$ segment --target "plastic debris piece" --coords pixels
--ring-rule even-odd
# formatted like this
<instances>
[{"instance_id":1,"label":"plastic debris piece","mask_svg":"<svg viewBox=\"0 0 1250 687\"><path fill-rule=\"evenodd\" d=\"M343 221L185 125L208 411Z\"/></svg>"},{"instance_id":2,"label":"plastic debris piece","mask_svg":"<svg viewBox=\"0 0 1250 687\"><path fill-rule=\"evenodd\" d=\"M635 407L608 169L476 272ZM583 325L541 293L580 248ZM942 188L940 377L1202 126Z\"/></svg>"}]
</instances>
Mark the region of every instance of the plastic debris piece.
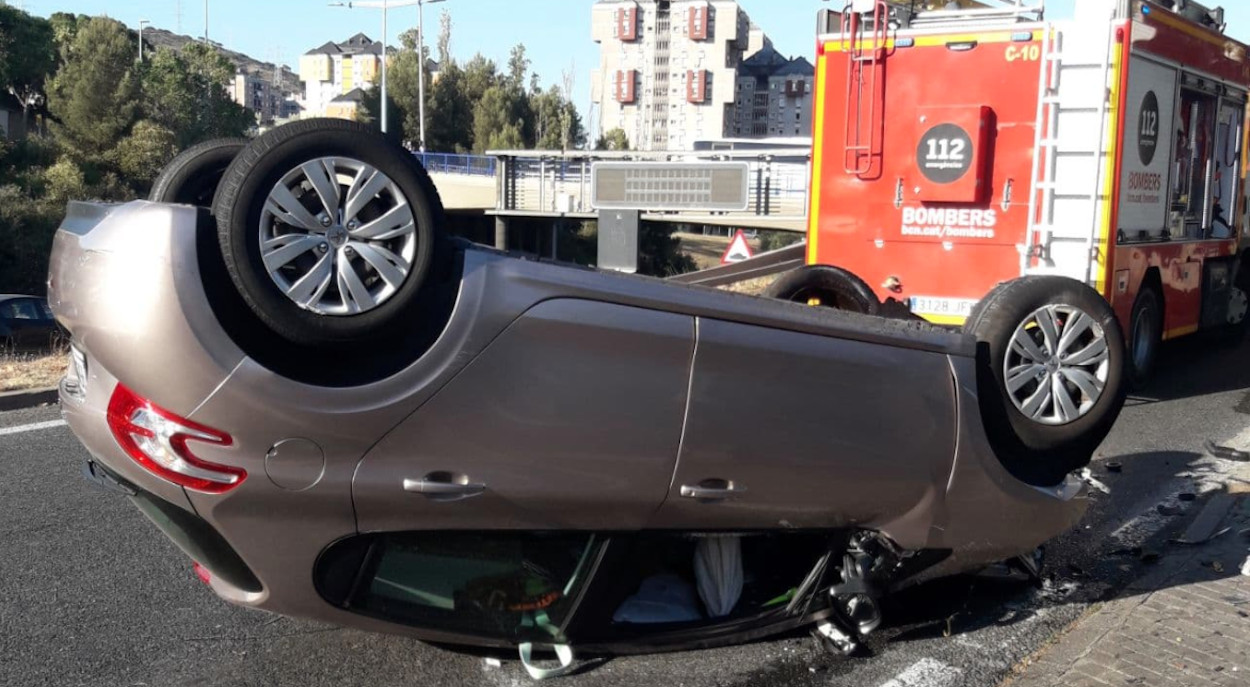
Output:
<instances>
[{"instance_id":1,"label":"plastic debris piece","mask_svg":"<svg viewBox=\"0 0 1250 687\"><path fill-rule=\"evenodd\" d=\"M1197 499L1194 493L1187 492L1183 492L1177 495L1177 499L1182 502L1191 502Z\"/></svg>"},{"instance_id":2,"label":"plastic debris piece","mask_svg":"<svg viewBox=\"0 0 1250 687\"><path fill-rule=\"evenodd\" d=\"M1241 575L1246 576L1250 576L1250 556L1247 556L1240 569Z\"/></svg>"},{"instance_id":3,"label":"plastic debris piece","mask_svg":"<svg viewBox=\"0 0 1250 687\"><path fill-rule=\"evenodd\" d=\"M1088 467L1081 469L1080 478L1093 488L1105 494L1110 494L1111 492L1110 488L1104 483L1093 477L1092 471Z\"/></svg>"},{"instance_id":4,"label":"plastic debris piece","mask_svg":"<svg viewBox=\"0 0 1250 687\"><path fill-rule=\"evenodd\" d=\"M1225 460L1237 462L1250 462L1250 452L1243 451L1229 447L1218 445L1208 439L1204 444L1205 449L1214 457Z\"/></svg>"},{"instance_id":5,"label":"plastic debris piece","mask_svg":"<svg viewBox=\"0 0 1250 687\"><path fill-rule=\"evenodd\" d=\"M1185 545L1192 546L1205 544L1231 531L1232 527L1226 527L1206 537L1196 540L1191 540L1180 538L1169 539L1168 542L1172 544Z\"/></svg>"},{"instance_id":6,"label":"plastic debris piece","mask_svg":"<svg viewBox=\"0 0 1250 687\"><path fill-rule=\"evenodd\" d=\"M489 657L484 660L486 666L493 668L500 668L502 665L500 659L491 657Z\"/></svg>"},{"instance_id":7,"label":"plastic debris piece","mask_svg":"<svg viewBox=\"0 0 1250 687\"><path fill-rule=\"evenodd\" d=\"M1104 467L1108 473L1121 473L1123 470L1123 464L1114 460L1109 462L1105 463Z\"/></svg>"}]
</instances>

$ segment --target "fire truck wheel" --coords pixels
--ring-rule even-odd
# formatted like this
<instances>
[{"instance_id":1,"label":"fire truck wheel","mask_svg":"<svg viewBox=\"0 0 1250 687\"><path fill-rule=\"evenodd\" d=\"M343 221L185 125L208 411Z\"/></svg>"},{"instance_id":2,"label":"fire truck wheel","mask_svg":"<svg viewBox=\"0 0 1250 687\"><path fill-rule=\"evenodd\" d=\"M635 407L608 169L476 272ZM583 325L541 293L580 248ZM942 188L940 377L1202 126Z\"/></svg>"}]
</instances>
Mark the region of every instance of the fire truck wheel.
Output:
<instances>
[{"instance_id":1,"label":"fire truck wheel","mask_svg":"<svg viewBox=\"0 0 1250 687\"><path fill-rule=\"evenodd\" d=\"M1228 324L1225 328L1225 341L1231 345L1238 345L1244 340L1250 327L1250 275L1247 271L1250 265L1243 264L1236 280L1230 291L1230 300L1228 310Z\"/></svg>"},{"instance_id":2,"label":"fire truck wheel","mask_svg":"<svg viewBox=\"0 0 1250 687\"><path fill-rule=\"evenodd\" d=\"M871 288L861 279L849 271L837 267L825 265L810 265L791 271L774 282L763 294L767 297L861 313L875 315L879 313L881 305Z\"/></svg>"},{"instance_id":3,"label":"fire truck wheel","mask_svg":"<svg viewBox=\"0 0 1250 687\"><path fill-rule=\"evenodd\" d=\"M1037 275L1001 284L975 309L964 330L978 340L978 381L981 409L987 434L1006 469L1021 480L1041 487L1060 483L1068 473L1087 465L1095 449L1107 435L1120 412L1126 395L1125 348L1119 323L1111 307L1096 291L1072 279Z\"/></svg>"},{"instance_id":4,"label":"fire truck wheel","mask_svg":"<svg viewBox=\"0 0 1250 687\"><path fill-rule=\"evenodd\" d=\"M211 208L216 190L226 169L237 155L249 142L244 139L215 139L190 147L172 159L161 171L153 183L148 199L155 202L193 205Z\"/></svg>"},{"instance_id":5,"label":"fire truck wheel","mask_svg":"<svg viewBox=\"0 0 1250 687\"><path fill-rule=\"evenodd\" d=\"M1131 385L1136 388L1144 386L1152 376L1162 340L1163 320L1162 301L1155 288L1145 283L1141 288L1132 308L1128 333L1129 371Z\"/></svg>"}]
</instances>

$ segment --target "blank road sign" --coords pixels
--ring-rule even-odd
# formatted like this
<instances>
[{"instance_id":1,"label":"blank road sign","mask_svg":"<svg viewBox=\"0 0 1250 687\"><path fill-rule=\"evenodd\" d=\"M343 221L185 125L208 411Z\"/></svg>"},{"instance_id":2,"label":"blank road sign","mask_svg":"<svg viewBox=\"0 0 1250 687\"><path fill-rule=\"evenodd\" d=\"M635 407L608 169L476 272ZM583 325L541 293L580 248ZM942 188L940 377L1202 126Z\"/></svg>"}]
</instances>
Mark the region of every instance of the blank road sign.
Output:
<instances>
[{"instance_id":1,"label":"blank road sign","mask_svg":"<svg viewBox=\"0 0 1250 687\"><path fill-rule=\"evenodd\" d=\"M748 205L749 167L746 162L597 162L592 165L592 207L602 210L609 209L652 211L745 211Z\"/></svg>"}]
</instances>

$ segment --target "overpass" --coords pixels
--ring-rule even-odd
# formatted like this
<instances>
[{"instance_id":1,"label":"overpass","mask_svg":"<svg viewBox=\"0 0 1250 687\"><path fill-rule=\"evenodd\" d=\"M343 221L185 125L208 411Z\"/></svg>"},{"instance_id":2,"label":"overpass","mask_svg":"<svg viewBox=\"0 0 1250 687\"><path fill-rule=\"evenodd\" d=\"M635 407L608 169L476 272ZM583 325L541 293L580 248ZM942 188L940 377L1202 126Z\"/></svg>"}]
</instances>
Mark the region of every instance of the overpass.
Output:
<instances>
[{"instance_id":1,"label":"overpass","mask_svg":"<svg viewBox=\"0 0 1250 687\"><path fill-rule=\"evenodd\" d=\"M481 213L496 217L497 234L506 236L508 218L536 218L592 220L599 216L591 201L591 169L599 161L629 161L654 163L745 162L748 169L748 201L745 210L722 212L644 212L640 218L645 222L665 222L769 230L805 232L809 204L810 152L791 149L692 151L491 151L482 156L433 153L414 153L430 173L448 212Z\"/></svg>"}]
</instances>

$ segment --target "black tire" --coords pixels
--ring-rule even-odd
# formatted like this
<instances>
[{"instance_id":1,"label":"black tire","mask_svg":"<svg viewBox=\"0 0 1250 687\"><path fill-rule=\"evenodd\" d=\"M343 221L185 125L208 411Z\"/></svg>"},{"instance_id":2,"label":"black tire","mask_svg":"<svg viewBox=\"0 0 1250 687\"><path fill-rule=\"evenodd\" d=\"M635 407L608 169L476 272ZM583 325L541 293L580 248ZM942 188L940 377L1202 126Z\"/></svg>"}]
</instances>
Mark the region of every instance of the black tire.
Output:
<instances>
[{"instance_id":1,"label":"black tire","mask_svg":"<svg viewBox=\"0 0 1250 687\"><path fill-rule=\"evenodd\" d=\"M782 300L823 306L841 310L873 315L879 314L881 304L872 290L863 280L845 269L826 265L810 265L791 271L777 280L764 292L765 296Z\"/></svg>"},{"instance_id":2,"label":"black tire","mask_svg":"<svg viewBox=\"0 0 1250 687\"><path fill-rule=\"evenodd\" d=\"M1143 284L1133 305L1127 334L1128 368L1131 386L1136 390L1145 386L1153 376L1162 342L1164 319L1162 300L1154 286L1150 284Z\"/></svg>"},{"instance_id":3,"label":"black tire","mask_svg":"<svg viewBox=\"0 0 1250 687\"><path fill-rule=\"evenodd\" d=\"M1228 324L1223 328L1222 337L1225 344L1232 346L1239 346L1250 332L1250 314L1247 310L1250 297L1250 264L1242 263L1230 293L1229 318Z\"/></svg>"},{"instance_id":4,"label":"black tire","mask_svg":"<svg viewBox=\"0 0 1250 687\"><path fill-rule=\"evenodd\" d=\"M270 131L249 144L228 167L214 203L220 245L227 271L244 301L263 323L284 339L303 346L335 347L364 342L388 340L402 334L404 328L413 326L410 316L419 305L423 287L436 254L445 255L441 233L443 210L438 193L425 171L412 155L365 125L338 119L312 119L293 123ZM348 160L361 163L385 175L399 192L381 191L398 206L401 195L410 210L413 224L411 258L404 276L383 301L360 312L326 313L298 305L283 292L264 264L261 253L261 216L268 197L282 178L306 162L321 159ZM317 195L311 187L299 186L303 195L299 200L306 205ZM344 304L358 300L344 293L339 296ZM346 195L340 181L340 204ZM272 227L288 226L275 220ZM341 239L344 228L338 227Z\"/></svg>"},{"instance_id":5,"label":"black tire","mask_svg":"<svg viewBox=\"0 0 1250 687\"><path fill-rule=\"evenodd\" d=\"M232 161L248 144L247 139L217 139L198 144L183 151L165 166L154 181L149 200L156 202L212 207L215 193L226 170Z\"/></svg>"},{"instance_id":6,"label":"black tire","mask_svg":"<svg viewBox=\"0 0 1250 687\"><path fill-rule=\"evenodd\" d=\"M1086 466L1120 414L1127 390L1126 355L1122 332L1114 312L1102 296L1084 284L1064 277L1027 277L1002 284L983 299L965 325L965 331L978 340L978 388L983 421L989 439L1005 468L1018 479L1040 487L1059 484L1068 473ZM1043 418L1026 415L1022 410L1031 404L1012 393L1007 386L1007 365L1019 362L1021 349L1012 346L1017 331L1031 338L1043 336L1039 327L1027 327L1046 306L1059 306L1062 320L1055 323L1062 330L1078 310L1092 320L1090 327L1071 341L1075 347L1090 349L1099 335L1105 343L1106 356L1093 375L1102 375L1100 394L1082 394L1077 416L1068 419L1054 418L1062 412L1056 401L1039 409L1052 408L1051 416ZM1051 356L1054 367L1041 366L1038 377L1031 371L1012 380L1026 380L1016 393L1024 395L1041 389L1043 398L1054 398L1054 394L1045 394L1042 384L1057 377L1070 395L1082 392L1068 377L1084 370L1058 363L1060 356L1051 354L1044 343L1037 342L1039 349ZM1025 370L1025 364L1012 369Z\"/></svg>"}]
</instances>

